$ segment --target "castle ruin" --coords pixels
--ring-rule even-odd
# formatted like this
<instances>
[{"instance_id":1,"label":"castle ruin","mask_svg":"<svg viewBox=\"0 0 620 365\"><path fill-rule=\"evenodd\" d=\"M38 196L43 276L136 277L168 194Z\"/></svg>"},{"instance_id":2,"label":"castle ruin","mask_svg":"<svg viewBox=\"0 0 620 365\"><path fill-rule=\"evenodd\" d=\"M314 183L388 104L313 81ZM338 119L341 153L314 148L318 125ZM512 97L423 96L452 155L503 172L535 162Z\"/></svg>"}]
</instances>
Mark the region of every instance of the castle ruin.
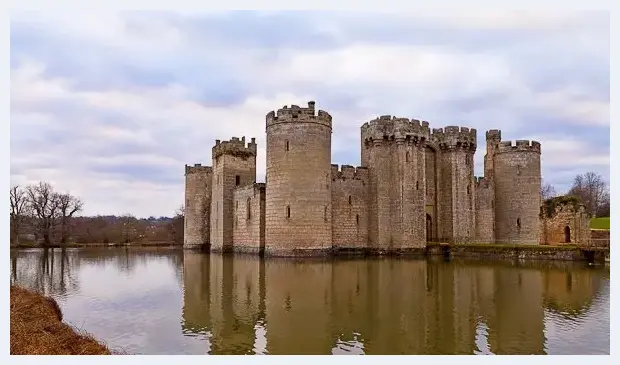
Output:
<instances>
[{"instance_id":1,"label":"castle ruin","mask_svg":"<svg viewBox=\"0 0 620 365\"><path fill-rule=\"evenodd\" d=\"M256 160L257 146L254 138L246 144L245 137L216 142L212 150L212 166L185 166L185 228L184 247L207 249L214 252L238 251L277 256L303 256L352 251L359 252L392 253L423 249L428 242L538 244L540 240L541 175L540 142L526 140L502 141L499 129L486 131L486 154L484 160L484 177L474 177L474 154L477 148L477 133L475 129L453 126L431 130L427 121L383 116L361 125L361 166L331 165L332 117L327 111L315 110L315 102L309 102L308 107L288 106L266 114L266 183L256 183Z\"/></svg>"}]
</instances>

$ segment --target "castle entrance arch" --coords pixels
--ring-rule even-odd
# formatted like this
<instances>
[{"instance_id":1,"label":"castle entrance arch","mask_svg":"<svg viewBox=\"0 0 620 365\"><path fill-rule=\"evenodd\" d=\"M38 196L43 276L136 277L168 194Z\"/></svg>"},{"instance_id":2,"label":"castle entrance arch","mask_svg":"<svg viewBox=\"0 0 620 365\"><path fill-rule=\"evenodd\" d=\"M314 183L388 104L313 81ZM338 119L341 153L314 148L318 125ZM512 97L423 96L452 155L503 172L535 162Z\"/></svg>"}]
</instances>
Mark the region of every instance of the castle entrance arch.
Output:
<instances>
[{"instance_id":1,"label":"castle entrance arch","mask_svg":"<svg viewBox=\"0 0 620 365\"><path fill-rule=\"evenodd\" d=\"M568 226L567 225L564 229L564 242L566 243L570 243L571 241L571 236L570 227Z\"/></svg>"},{"instance_id":2,"label":"castle entrance arch","mask_svg":"<svg viewBox=\"0 0 620 365\"><path fill-rule=\"evenodd\" d=\"M427 242L432 242L433 237L432 236L432 231L433 233L432 226L432 217L427 212L426 217L426 238Z\"/></svg>"}]
</instances>

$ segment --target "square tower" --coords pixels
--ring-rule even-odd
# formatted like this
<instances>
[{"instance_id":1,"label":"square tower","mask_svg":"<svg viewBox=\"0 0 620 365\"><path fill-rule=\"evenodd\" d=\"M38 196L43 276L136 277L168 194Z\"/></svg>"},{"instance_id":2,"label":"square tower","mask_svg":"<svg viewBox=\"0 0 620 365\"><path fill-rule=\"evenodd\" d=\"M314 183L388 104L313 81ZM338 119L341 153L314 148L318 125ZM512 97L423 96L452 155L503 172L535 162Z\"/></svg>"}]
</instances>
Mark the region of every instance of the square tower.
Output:
<instances>
[{"instance_id":1,"label":"square tower","mask_svg":"<svg viewBox=\"0 0 620 365\"><path fill-rule=\"evenodd\" d=\"M212 148L213 170L211 214L211 251L218 252L228 252L233 250L233 212L233 193L236 188L252 184L256 181L256 160L257 146L253 137L246 147L245 137L241 138L234 137L230 140L221 142L216 139L216 145Z\"/></svg>"}]
</instances>

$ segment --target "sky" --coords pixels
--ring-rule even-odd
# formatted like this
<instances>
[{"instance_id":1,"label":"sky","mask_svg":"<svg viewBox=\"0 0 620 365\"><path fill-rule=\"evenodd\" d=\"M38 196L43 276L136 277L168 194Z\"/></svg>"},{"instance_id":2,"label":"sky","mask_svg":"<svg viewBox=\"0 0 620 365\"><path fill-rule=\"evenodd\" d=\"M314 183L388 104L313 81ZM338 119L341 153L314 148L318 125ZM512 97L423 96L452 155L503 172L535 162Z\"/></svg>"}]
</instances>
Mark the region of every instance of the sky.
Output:
<instances>
[{"instance_id":1,"label":"sky","mask_svg":"<svg viewBox=\"0 0 620 365\"><path fill-rule=\"evenodd\" d=\"M543 180L564 193L576 175L592 171L609 181L610 140L610 20L607 12L559 13L498 12L452 13L272 12L209 12L188 14L172 12L89 13L12 12L10 29L11 95L11 185L48 181L59 191L69 192L84 200L84 215L129 213L139 217L170 216L184 203L184 164L211 165L211 149L216 139L227 140L234 136L258 139L257 180L265 181L265 114L290 104L305 106L310 99L333 116L332 163L360 165L360 125L378 116L392 115L429 121L432 129L453 125L478 129L478 147L475 157L475 173L482 176L486 129L501 129L503 140L530 139L541 141Z\"/></svg>"}]
</instances>

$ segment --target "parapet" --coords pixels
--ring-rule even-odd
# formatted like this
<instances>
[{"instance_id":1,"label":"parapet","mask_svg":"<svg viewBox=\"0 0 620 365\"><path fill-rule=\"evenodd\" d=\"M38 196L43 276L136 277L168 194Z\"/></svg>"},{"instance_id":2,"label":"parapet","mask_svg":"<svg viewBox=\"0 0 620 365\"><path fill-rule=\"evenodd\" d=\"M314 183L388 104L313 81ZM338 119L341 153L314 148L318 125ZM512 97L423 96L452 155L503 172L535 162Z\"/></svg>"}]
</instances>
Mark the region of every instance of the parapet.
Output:
<instances>
[{"instance_id":1,"label":"parapet","mask_svg":"<svg viewBox=\"0 0 620 365\"><path fill-rule=\"evenodd\" d=\"M258 194L264 194L264 193L266 189L266 184L264 183L253 183L246 185L237 187L236 186L234 190L236 194L243 194L247 192L250 193L255 196Z\"/></svg>"},{"instance_id":2,"label":"parapet","mask_svg":"<svg viewBox=\"0 0 620 365\"><path fill-rule=\"evenodd\" d=\"M501 141L501 130L494 129L496 130L488 130L486 133L486 140L488 141L490 140Z\"/></svg>"},{"instance_id":3,"label":"parapet","mask_svg":"<svg viewBox=\"0 0 620 365\"><path fill-rule=\"evenodd\" d=\"M212 167L210 166L203 166L200 164L196 164L192 166L186 164L185 167L185 175L197 173L212 173Z\"/></svg>"},{"instance_id":4,"label":"parapet","mask_svg":"<svg viewBox=\"0 0 620 365\"><path fill-rule=\"evenodd\" d=\"M323 110L315 111L315 101L309 101L307 109L296 105L286 106L276 111L269 112L266 116L266 127L268 128L273 125L284 123L314 123L323 125L331 129L332 127L332 118L330 114Z\"/></svg>"},{"instance_id":5,"label":"parapet","mask_svg":"<svg viewBox=\"0 0 620 365\"><path fill-rule=\"evenodd\" d=\"M496 153L519 152L534 152L540 154L541 152L541 147L540 143L536 141L522 140L517 140L513 146L512 141L503 141L499 143Z\"/></svg>"},{"instance_id":6,"label":"parapet","mask_svg":"<svg viewBox=\"0 0 620 365\"><path fill-rule=\"evenodd\" d=\"M361 125L362 140L366 143L397 140L411 141L415 143L423 143L430 138L430 133L429 122L416 119L401 118L388 115L384 115Z\"/></svg>"},{"instance_id":7,"label":"parapet","mask_svg":"<svg viewBox=\"0 0 620 365\"><path fill-rule=\"evenodd\" d=\"M342 165L340 169L338 164L332 164L331 169L332 181L341 180L343 181L348 180L358 180L366 182L369 176L367 167L362 167L360 166L356 167L349 165Z\"/></svg>"},{"instance_id":8,"label":"parapet","mask_svg":"<svg viewBox=\"0 0 620 365\"><path fill-rule=\"evenodd\" d=\"M458 148L468 150L474 152L477 147L477 133L476 129L471 129L466 127L450 126L444 127L446 128L433 129L431 137L434 142L438 145L440 149L454 149Z\"/></svg>"},{"instance_id":9,"label":"parapet","mask_svg":"<svg viewBox=\"0 0 620 365\"><path fill-rule=\"evenodd\" d=\"M246 147L245 136L240 139L237 137L233 137L228 141L224 141L216 140L216 144L212 149L212 155L215 159L223 155L231 155L237 157L247 158L252 156L256 156L257 152L257 145L255 141L255 138L251 138L251 140Z\"/></svg>"}]
</instances>

